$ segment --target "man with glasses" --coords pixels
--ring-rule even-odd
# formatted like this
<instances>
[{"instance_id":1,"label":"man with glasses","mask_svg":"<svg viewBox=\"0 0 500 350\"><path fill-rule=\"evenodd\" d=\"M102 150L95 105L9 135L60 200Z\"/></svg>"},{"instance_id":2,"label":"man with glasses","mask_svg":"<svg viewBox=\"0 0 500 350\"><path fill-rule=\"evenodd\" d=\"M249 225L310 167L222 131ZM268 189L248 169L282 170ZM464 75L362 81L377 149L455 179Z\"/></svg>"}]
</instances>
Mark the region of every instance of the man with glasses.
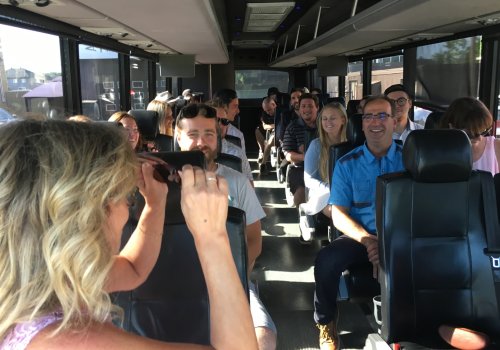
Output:
<instances>
[{"instance_id":1,"label":"man with glasses","mask_svg":"<svg viewBox=\"0 0 500 350\"><path fill-rule=\"evenodd\" d=\"M330 198L332 220L336 228L344 234L319 251L315 264L315 278L316 284L314 302L315 309L314 318L320 331L320 350L334 350L338 348L336 325L337 307L336 303L339 280L343 271L353 264L371 261L373 268L373 277L378 278L378 242L375 221L375 206L376 178L380 175L404 170L402 159L402 146L394 141L392 137L397 121L393 116L396 110L393 100L383 96L376 96L368 99L363 109L362 126L367 141L338 160L334 170Z\"/></svg>"},{"instance_id":2,"label":"man with glasses","mask_svg":"<svg viewBox=\"0 0 500 350\"><path fill-rule=\"evenodd\" d=\"M409 116L409 112L412 107L412 100L409 93L403 85L399 84L389 86L384 92L384 95L393 100L396 106L395 116L394 117L396 120L396 125L395 130L393 134L393 139L400 140L404 143L409 133L413 130L419 129L423 129L423 126L414 122L410 120Z\"/></svg>"}]
</instances>

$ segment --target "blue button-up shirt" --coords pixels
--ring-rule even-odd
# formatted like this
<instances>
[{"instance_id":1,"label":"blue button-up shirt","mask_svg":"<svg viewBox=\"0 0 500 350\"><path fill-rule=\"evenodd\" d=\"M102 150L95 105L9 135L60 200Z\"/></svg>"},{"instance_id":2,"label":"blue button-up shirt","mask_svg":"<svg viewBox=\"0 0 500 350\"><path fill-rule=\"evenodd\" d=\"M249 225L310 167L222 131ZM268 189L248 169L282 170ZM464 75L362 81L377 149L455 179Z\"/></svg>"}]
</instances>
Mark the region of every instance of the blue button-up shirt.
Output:
<instances>
[{"instance_id":1,"label":"blue button-up shirt","mask_svg":"<svg viewBox=\"0 0 500 350\"><path fill-rule=\"evenodd\" d=\"M404 170L402 159L402 146L393 141L386 155L380 158L375 157L369 150L366 144L358 147L339 159L335 167L332 179L332 185L329 203L335 205L349 208L349 214L356 222L360 223L367 232L376 234L375 211L376 189L376 180L377 176L385 174Z\"/></svg>"}]
</instances>

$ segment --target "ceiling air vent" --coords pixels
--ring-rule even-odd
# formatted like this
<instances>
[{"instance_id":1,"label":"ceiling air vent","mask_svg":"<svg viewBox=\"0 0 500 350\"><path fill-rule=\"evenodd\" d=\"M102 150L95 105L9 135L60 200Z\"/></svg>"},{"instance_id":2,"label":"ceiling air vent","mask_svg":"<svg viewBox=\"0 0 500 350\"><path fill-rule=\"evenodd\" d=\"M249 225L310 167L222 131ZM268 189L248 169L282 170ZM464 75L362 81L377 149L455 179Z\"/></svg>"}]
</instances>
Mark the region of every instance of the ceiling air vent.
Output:
<instances>
[{"instance_id":1,"label":"ceiling air vent","mask_svg":"<svg viewBox=\"0 0 500 350\"><path fill-rule=\"evenodd\" d=\"M274 3L247 3L243 32L272 32L279 26L295 6L295 2L276 2Z\"/></svg>"}]
</instances>

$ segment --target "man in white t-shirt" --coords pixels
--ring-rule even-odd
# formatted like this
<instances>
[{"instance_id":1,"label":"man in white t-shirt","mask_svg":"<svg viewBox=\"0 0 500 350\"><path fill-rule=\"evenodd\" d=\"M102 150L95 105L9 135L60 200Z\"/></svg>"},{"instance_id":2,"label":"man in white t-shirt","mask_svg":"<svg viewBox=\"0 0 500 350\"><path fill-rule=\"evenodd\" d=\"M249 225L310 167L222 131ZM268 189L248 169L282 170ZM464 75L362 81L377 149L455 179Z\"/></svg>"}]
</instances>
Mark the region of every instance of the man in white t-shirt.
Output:
<instances>
[{"instance_id":1,"label":"man in white t-shirt","mask_svg":"<svg viewBox=\"0 0 500 350\"><path fill-rule=\"evenodd\" d=\"M182 151L200 150L205 154L207 169L215 172L226 179L229 187L229 205L236 207L245 211L247 224L245 232L247 237L248 263L249 275L252 270L256 259L260 255L262 247L261 226L260 220L266 216L257 197L247 178L242 174L232 169L216 163L218 129L216 111L213 107L203 104L192 104L183 108L179 114L176 124L176 139ZM260 300L251 283L250 284L250 306L258 343L260 349L276 349L276 329L274 323Z\"/></svg>"},{"instance_id":2,"label":"man in white t-shirt","mask_svg":"<svg viewBox=\"0 0 500 350\"><path fill-rule=\"evenodd\" d=\"M227 118L230 122L234 122L235 118L240 113L239 106L239 102L236 91L229 89L222 89L215 92L212 100L215 105L219 105L223 106L226 110L227 114ZM241 148L246 155L245 140L243 133L233 124L229 124L227 130L227 135L238 137L241 141Z\"/></svg>"}]
</instances>

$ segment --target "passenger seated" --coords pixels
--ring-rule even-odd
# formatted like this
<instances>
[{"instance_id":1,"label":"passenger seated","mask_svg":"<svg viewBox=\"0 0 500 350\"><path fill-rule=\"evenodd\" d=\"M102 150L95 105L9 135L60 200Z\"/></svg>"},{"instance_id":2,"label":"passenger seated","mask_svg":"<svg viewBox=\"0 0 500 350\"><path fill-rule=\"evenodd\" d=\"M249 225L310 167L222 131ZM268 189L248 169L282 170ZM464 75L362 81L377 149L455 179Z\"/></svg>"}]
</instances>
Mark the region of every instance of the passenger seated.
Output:
<instances>
[{"instance_id":1,"label":"passenger seated","mask_svg":"<svg viewBox=\"0 0 500 350\"><path fill-rule=\"evenodd\" d=\"M335 227L344 234L319 251L315 264L315 279L316 283L314 301L314 318L320 331L320 350L337 349L338 339L336 328L337 307L336 302L340 276L352 264L370 261L373 266L373 277L378 278L378 242L375 223L375 193L376 177L379 175L403 170L401 146L392 140L392 136L397 120L392 117L396 111L393 101L382 95L368 99L364 107L363 122L363 129L366 139L366 143L350 152L338 160L334 170L330 198L331 214Z\"/></svg>"},{"instance_id":2,"label":"passenger seated","mask_svg":"<svg viewBox=\"0 0 500 350\"><path fill-rule=\"evenodd\" d=\"M253 181L253 177L250 165L248 160L242 149L234 144L230 142L225 139L230 122L227 118L227 113L225 109L221 106L217 107L211 106L215 108L220 132L221 142L220 149L220 153L228 154L233 155L241 159L242 173L249 179L252 188L254 184Z\"/></svg>"},{"instance_id":3,"label":"passenger seated","mask_svg":"<svg viewBox=\"0 0 500 350\"><path fill-rule=\"evenodd\" d=\"M230 205L244 211L246 215L246 227L245 231L247 238L249 276L253 268L255 261L262 251L261 220L265 215L254 190L250 185L248 179L242 174L236 171L216 162L217 152L217 121L215 109L205 104L192 104L183 108L178 116L176 124L176 138L181 151L200 150L205 154L207 169L226 179L229 189ZM276 328L270 316L258 296L254 285L249 281L250 295L250 305L255 331L260 349L274 349L276 345Z\"/></svg>"},{"instance_id":4,"label":"passenger seated","mask_svg":"<svg viewBox=\"0 0 500 350\"><path fill-rule=\"evenodd\" d=\"M217 91L216 91L213 97L212 102L218 106L223 106L226 110L227 114L227 118L231 123L235 121L236 118L240 111L239 108L239 102L236 91L231 89L222 89ZM241 148L246 155L245 139L243 134L237 127L230 123L228 126L227 135L235 136L241 139Z\"/></svg>"},{"instance_id":5,"label":"passenger seated","mask_svg":"<svg viewBox=\"0 0 500 350\"><path fill-rule=\"evenodd\" d=\"M128 141L134 151L138 152L143 151L143 143L141 135L136 121L133 116L124 111L118 111L111 115L108 121L117 123L121 124L128 133Z\"/></svg>"},{"instance_id":6,"label":"passenger seated","mask_svg":"<svg viewBox=\"0 0 500 350\"><path fill-rule=\"evenodd\" d=\"M277 112L277 106L275 101L270 97L265 97L262 102L262 112L259 124L255 131L255 135L259 148L259 158L258 156L259 170L261 175L265 175L269 173L269 170L267 166L271 153L271 149L274 145L274 136L275 120Z\"/></svg>"},{"instance_id":7,"label":"passenger seated","mask_svg":"<svg viewBox=\"0 0 500 350\"><path fill-rule=\"evenodd\" d=\"M423 129L423 126L412 121L409 116L409 112L413 105L411 96L407 89L403 85L399 84L389 86L384 92L384 95L393 100L396 106L395 116L394 117L397 122L395 130L393 135L393 139L400 140L404 143L409 133L413 130L419 129Z\"/></svg>"},{"instance_id":8,"label":"passenger seated","mask_svg":"<svg viewBox=\"0 0 500 350\"><path fill-rule=\"evenodd\" d=\"M346 131L347 117L345 108L340 103L330 103L325 105L319 114L317 124L319 137L311 141L305 155L304 166L304 179L305 185L308 191L308 202L301 205L306 215L313 215L320 212L330 218L331 214L330 210L331 208L328 204L328 199L330 195L330 186L329 171L328 167L330 146L346 141Z\"/></svg>"},{"instance_id":9,"label":"passenger seated","mask_svg":"<svg viewBox=\"0 0 500 350\"><path fill-rule=\"evenodd\" d=\"M463 130L469 137L472 147L473 169L488 171L494 175L500 172L499 164L500 160L500 141L491 135L493 123L493 118L489 110L481 101L471 97L462 97L453 101L443 116L441 123L441 128L453 128Z\"/></svg>"},{"instance_id":10,"label":"passenger seated","mask_svg":"<svg viewBox=\"0 0 500 350\"><path fill-rule=\"evenodd\" d=\"M119 310L111 304L109 292L134 289L145 280L155 264L161 245L168 185L155 179L154 168L158 163L152 160L144 160L140 163L120 130L101 123L77 123L52 120L43 122L27 121L6 124L0 131L0 179L3 196L0 202L1 239L0 258L2 269L0 276L1 290L0 349L107 349L171 349L176 344L169 344L127 333L112 324L112 320L119 318ZM246 297L233 261L225 228L228 200L227 182L211 172L185 166L182 171L182 209L197 248L207 285L210 299L211 341L214 348L239 348L242 343L253 349L257 348ZM146 201L137 228L123 250L119 252L121 234L128 217L127 198L137 185ZM192 344L193 348L206 348Z\"/></svg>"},{"instance_id":11,"label":"passenger seated","mask_svg":"<svg viewBox=\"0 0 500 350\"><path fill-rule=\"evenodd\" d=\"M167 102L160 101L155 99L150 102L147 107L147 110L154 111L158 112L158 129L159 133L165 135L169 136L173 136L173 114L172 109Z\"/></svg>"},{"instance_id":12,"label":"passenger seated","mask_svg":"<svg viewBox=\"0 0 500 350\"><path fill-rule=\"evenodd\" d=\"M283 144L283 150L286 160L292 164L288 172L288 179L291 193L293 194L293 204L297 206L305 201L304 166L304 155L309 144L317 135L316 121L317 117L319 103L316 95L304 94L299 97L299 110L300 118L292 121L286 129Z\"/></svg>"}]
</instances>

